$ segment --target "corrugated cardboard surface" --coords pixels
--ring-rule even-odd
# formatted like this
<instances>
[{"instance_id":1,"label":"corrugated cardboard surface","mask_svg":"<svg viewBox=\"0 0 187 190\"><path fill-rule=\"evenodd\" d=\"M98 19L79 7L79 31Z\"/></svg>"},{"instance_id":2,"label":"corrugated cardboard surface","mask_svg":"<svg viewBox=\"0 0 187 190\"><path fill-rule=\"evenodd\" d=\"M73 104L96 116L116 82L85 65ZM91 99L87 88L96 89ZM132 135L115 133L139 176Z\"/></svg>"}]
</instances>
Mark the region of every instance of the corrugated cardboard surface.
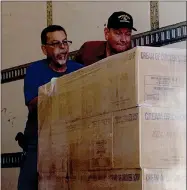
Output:
<instances>
[{"instance_id":1,"label":"corrugated cardboard surface","mask_svg":"<svg viewBox=\"0 0 187 190\"><path fill-rule=\"evenodd\" d=\"M131 50L109 57L82 69L57 79L52 90L51 83L40 87L40 94L53 95L51 109L53 110L52 119L57 120L63 119L68 121L70 120L84 118L113 111L135 107L138 105L147 105L157 107L169 107L186 108L186 54L185 50L165 48L141 47L137 47Z\"/></svg>"},{"instance_id":2,"label":"corrugated cardboard surface","mask_svg":"<svg viewBox=\"0 0 187 190\"><path fill-rule=\"evenodd\" d=\"M137 78L138 86L137 84L138 90L137 89L138 99L138 104L146 104L154 106L163 107L183 107L186 100L186 61L185 56L186 58L186 52L175 49L171 49L167 51L166 48L152 48L149 47L145 48L141 48L137 49L136 64L136 71L138 76Z\"/></svg>"},{"instance_id":3,"label":"corrugated cardboard surface","mask_svg":"<svg viewBox=\"0 0 187 190\"><path fill-rule=\"evenodd\" d=\"M114 112L113 117L113 150L114 166L112 167L119 168L137 168L141 167L152 168L162 168L173 167L180 164L185 165L186 161L186 150L185 146L186 138L186 117L184 112L178 112L174 109L162 108L155 108L142 107L138 108L135 108L122 111Z\"/></svg>"},{"instance_id":4,"label":"corrugated cardboard surface","mask_svg":"<svg viewBox=\"0 0 187 190\"><path fill-rule=\"evenodd\" d=\"M186 116L184 112L177 111L173 109L163 108L139 107L135 108L113 112L106 114L66 123L62 121L52 122L47 133L47 129L40 131L39 144L39 165L42 172L50 169L52 164L55 165L55 171L66 171L68 165L70 165L72 171L81 171L118 168L164 168L180 166L185 166L186 160Z\"/></svg>"},{"instance_id":5,"label":"corrugated cardboard surface","mask_svg":"<svg viewBox=\"0 0 187 190\"><path fill-rule=\"evenodd\" d=\"M39 139L38 168L41 176L49 175L63 177L79 171L101 170L129 168L153 168L184 167L186 160L186 114L184 110L185 106L186 93L185 86L186 69L185 51L160 48L138 47L127 52L112 56L90 66L60 78L39 88L39 104L38 108L39 116ZM41 181L46 179L42 177Z\"/></svg>"},{"instance_id":6,"label":"corrugated cardboard surface","mask_svg":"<svg viewBox=\"0 0 187 190\"><path fill-rule=\"evenodd\" d=\"M48 176L39 176L39 182L38 189L41 190L68 190L68 185L67 181L65 177L52 175L49 174Z\"/></svg>"},{"instance_id":7,"label":"corrugated cardboard surface","mask_svg":"<svg viewBox=\"0 0 187 190\"><path fill-rule=\"evenodd\" d=\"M47 176L40 178L39 189L44 190L76 190L122 190L126 189L131 190L186 190L186 169L180 169L174 168L176 169L130 169L126 170L124 169L118 170L96 171L90 171L78 172L71 174L68 178L57 176Z\"/></svg>"},{"instance_id":8,"label":"corrugated cardboard surface","mask_svg":"<svg viewBox=\"0 0 187 190\"><path fill-rule=\"evenodd\" d=\"M124 189L133 190L186 190L186 171L184 170L172 169L174 170L168 169L133 169L127 170L121 169L123 170L101 171L92 172L87 172L75 174L70 179L70 189L75 190L79 189L84 190L121 190L126 190Z\"/></svg>"},{"instance_id":9,"label":"corrugated cardboard surface","mask_svg":"<svg viewBox=\"0 0 187 190\"><path fill-rule=\"evenodd\" d=\"M142 108L140 110L140 117L142 118L140 122L141 132L140 136L141 138L141 163L142 167L147 167L147 168L159 165L160 168L171 167L175 167L180 164L186 167L186 112L181 112L176 110L162 109L152 108L151 110Z\"/></svg>"}]
</instances>

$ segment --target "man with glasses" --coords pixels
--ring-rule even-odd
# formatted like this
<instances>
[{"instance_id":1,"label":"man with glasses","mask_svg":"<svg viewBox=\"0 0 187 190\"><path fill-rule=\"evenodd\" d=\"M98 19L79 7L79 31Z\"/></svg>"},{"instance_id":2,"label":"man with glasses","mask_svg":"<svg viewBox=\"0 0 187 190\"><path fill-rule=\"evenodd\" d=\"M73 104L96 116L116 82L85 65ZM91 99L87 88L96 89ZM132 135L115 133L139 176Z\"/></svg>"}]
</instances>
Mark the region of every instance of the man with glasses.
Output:
<instances>
[{"instance_id":1,"label":"man with glasses","mask_svg":"<svg viewBox=\"0 0 187 190\"><path fill-rule=\"evenodd\" d=\"M24 160L21 167L20 172L18 183L18 190L37 190L38 188L37 160L38 129L37 107L38 95L38 88L43 85L51 81L52 78L57 78L77 70L83 67L82 65L74 61L68 59L69 50L69 46L72 42L67 39L67 35L65 30L63 27L56 25L51 25L44 29L41 34L41 47L43 52L48 58L34 62L27 68L26 75L24 81L24 87L25 103L28 108L29 112L25 130L24 135L26 145L24 145L26 151Z\"/></svg>"},{"instance_id":2,"label":"man with glasses","mask_svg":"<svg viewBox=\"0 0 187 190\"><path fill-rule=\"evenodd\" d=\"M131 15L125 12L121 11L117 12L115 12L109 17L107 25L104 29L104 33L106 41L89 41L84 43L79 50L75 58L76 61L86 66L94 63L109 56L129 50L131 47L132 30L136 30L133 26L133 19Z\"/></svg>"}]
</instances>

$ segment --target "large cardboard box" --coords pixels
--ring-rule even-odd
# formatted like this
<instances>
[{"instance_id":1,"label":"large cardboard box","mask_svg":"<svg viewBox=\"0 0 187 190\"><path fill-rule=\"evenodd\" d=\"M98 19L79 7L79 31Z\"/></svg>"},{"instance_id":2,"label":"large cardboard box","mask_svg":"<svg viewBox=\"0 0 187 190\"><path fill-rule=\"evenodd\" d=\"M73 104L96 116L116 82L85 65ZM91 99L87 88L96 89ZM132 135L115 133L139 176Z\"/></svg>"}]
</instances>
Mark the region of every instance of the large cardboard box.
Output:
<instances>
[{"instance_id":1,"label":"large cardboard box","mask_svg":"<svg viewBox=\"0 0 187 190\"><path fill-rule=\"evenodd\" d=\"M143 105L157 107L170 107L182 109L186 110L186 51L181 49L160 48L148 47L136 47L131 50L111 56L96 63L77 71L57 79L52 82L45 85L40 88L40 96L46 95L53 96L51 107L53 114L51 120L58 120L62 119L68 121L93 116L118 110L130 108Z\"/></svg>"},{"instance_id":2,"label":"large cardboard box","mask_svg":"<svg viewBox=\"0 0 187 190\"><path fill-rule=\"evenodd\" d=\"M133 169L125 170L124 169L120 170L98 171L92 172L94 171L86 172L82 172L73 175L70 179L70 189L73 190L80 190L78 189L85 190L186 190L186 173L185 169L181 170L173 169L174 170L168 169Z\"/></svg>"},{"instance_id":3,"label":"large cardboard box","mask_svg":"<svg viewBox=\"0 0 187 190\"><path fill-rule=\"evenodd\" d=\"M46 185L45 180L53 180L50 182L51 187L44 186L39 189L51 189L62 182L65 183L65 176L70 175L75 172L82 172L103 170L104 171L115 171L124 168L153 168L184 167L186 159L186 122L185 118L186 94L186 54L185 50L145 47L137 47L128 51L102 60L92 65L57 79L39 88L38 109L39 131L38 169L40 177L40 184ZM164 188L160 190L174 190ZM124 186L119 184L119 189ZM101 189L109 189L108 186ZM137 186L139 190L143 186ZM66 187L69 188L69 182ZM82 189L90 189L93 187L87 188Z\"/></svg>"},{"instance_id":4,"label":"large cardboard box","mask_svg":"<svg viewBox=\"0 0 187 190\"><path fill-rule=\"evenodd\" d=\"M176 109L162 108L138 107L130 109L118 111L70 122L66 122L59 120L51 123L47 126L45 123L39 132L39 162L40 170L48 172L52 163L56 172L67 171L68 167L72 171L102 170L126 168L162 168L185 167L186 159L186 113L179 111L174 110Z\"/></svg>"}]
</instances>

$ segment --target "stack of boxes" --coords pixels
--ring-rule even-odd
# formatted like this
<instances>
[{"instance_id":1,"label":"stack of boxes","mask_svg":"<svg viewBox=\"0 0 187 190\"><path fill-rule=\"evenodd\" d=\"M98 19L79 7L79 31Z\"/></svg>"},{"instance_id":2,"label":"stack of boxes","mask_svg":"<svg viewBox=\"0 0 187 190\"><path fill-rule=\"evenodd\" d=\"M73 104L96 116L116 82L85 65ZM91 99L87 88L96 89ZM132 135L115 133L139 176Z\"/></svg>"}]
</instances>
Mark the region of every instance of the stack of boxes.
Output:
<instances>
[{"instance_id":1,"label":"stack of boxes","mask_svg":"<svg viewBox=\"0 0 187 190\"><path fill-rule=\"evenodd\" d=\"M104 59L90 66L60 78L39 88L39 147L38 158L39 182L39 189L97 190L127 190L186 190L186 54L185 50L164 48L142 47L136 47L131 50Z\"/></svg>"}]
</instances>

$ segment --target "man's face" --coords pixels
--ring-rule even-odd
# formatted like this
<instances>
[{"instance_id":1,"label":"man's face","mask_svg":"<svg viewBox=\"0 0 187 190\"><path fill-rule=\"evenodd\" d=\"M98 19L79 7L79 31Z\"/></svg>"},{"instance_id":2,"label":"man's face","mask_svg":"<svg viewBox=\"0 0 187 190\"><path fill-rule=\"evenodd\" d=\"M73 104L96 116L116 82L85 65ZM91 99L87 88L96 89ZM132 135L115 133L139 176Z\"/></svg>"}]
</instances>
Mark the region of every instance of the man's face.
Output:
<instances>
[{"instance_id":1,"label":"man's face","mask_svg":"<svg viewBox=\"0 0 187 190\"><path fill-rule=\"evenodd\" d=\"M132 33L131 29L126 28L114 29L110 28L112 29L105 28L105 38L108 43L108 44L111 49L113 53L118 53L123 52L131 48L131 39Z\"/></svg>"},{"instance_id":2,"label":"man's face","mask_svg":"<svg viewBox=\"0 0 187 190\"><path fill-rule=\"evenodd\" d=\"M45 45L42 45L42 49L44 54L50 59L51 59L52 62L58 66L62 66L62 65L66 64L66 62L68 58L69 49L69 45L67 41L67 37L64 31L57 31L53 32L48 32L47 35L47 41Z\"/></svg>"}]
</instances>

